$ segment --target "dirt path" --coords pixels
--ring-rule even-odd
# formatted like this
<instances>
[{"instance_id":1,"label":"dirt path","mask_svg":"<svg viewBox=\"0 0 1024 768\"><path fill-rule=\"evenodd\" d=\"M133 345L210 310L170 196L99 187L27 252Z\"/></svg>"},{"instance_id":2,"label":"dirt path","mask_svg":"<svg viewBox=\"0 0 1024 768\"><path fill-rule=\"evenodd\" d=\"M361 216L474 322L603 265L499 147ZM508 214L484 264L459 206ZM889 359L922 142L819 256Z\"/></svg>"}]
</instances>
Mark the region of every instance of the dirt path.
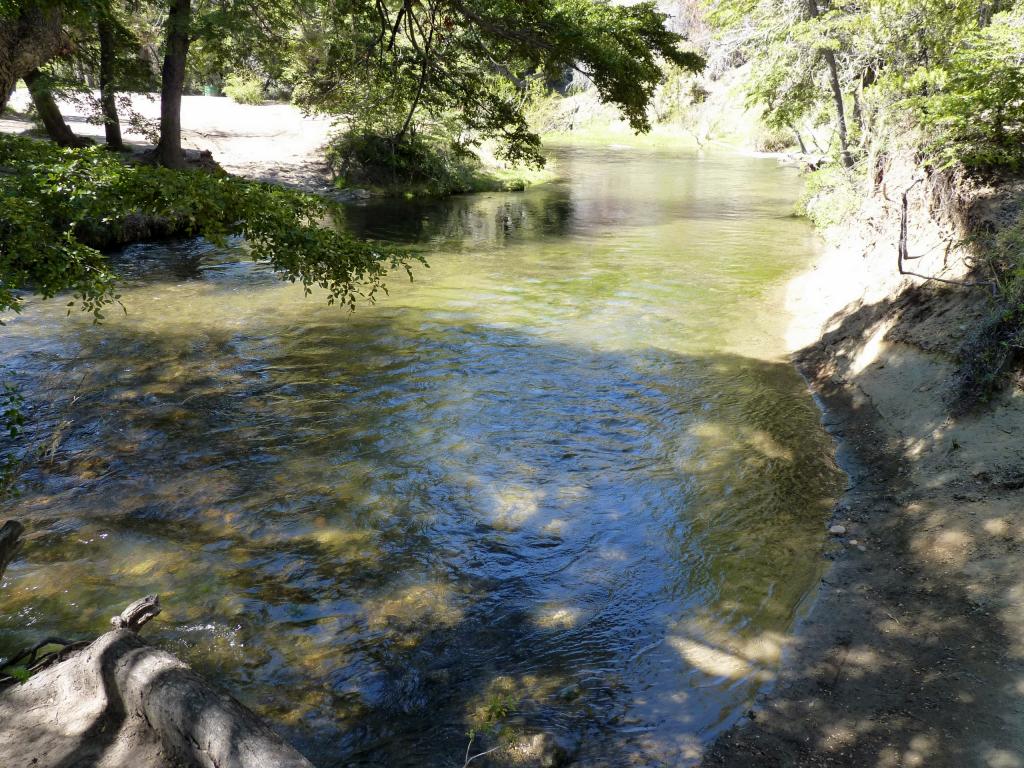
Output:
<instances>
[{"instance_id":1,"label":"dirt path","mask_svg":"<svg viewBox=\"0 0 1024 768\"><path fill-rule=\"evenodd\" d=\"M1024 392L1016 390L977 415L952 419L948 408L960 338L988 310L983 292L921 287L922 280L902 278L896 272L897 227L890 202L913 183L909 169L893 169L878 197L877 210L867 211L856 231L848 231L812 271L793 284L790 295L797 360L825 407L827 425L838 440L839 458L851 476L851 486L837 509L836 522L848 531L835 539L835 562L775 688L753 717L725 734L706 755L705 767L813 766L959 768L1022 768L1024 759ZM918 257L916 272L954 277L966 271L962 258L945 247L956 239L955 227L936 214L936 198L921 188L911 215L910 253Z\"/></svg>"},{"instance_id":2,"label":"dirt path","mask_svg":"<svg viewBox=\"0 0 1024 768\"><path fill-rule=\"evenodd\" d=\"M211 151L215 160L228 172L252 179L277 183L318 192L331 186L323 150L332 129L331 118L307 116L290 104L242 105L223 97L185 96L182 103L182 139L186 149ZM61 111L76 134L102 139L103 127L87 122L85 108L72 102L61 101ZM154 96L132 95L132 107L147 121L159 121L159 100ZM0 117L0 132L20 132L32 128L31 124L23 119ZM28 106L28 93L22 89L15 93L10 104L15 110L24 111ZM143 135L131 132L124 123L125 141L136 146L148 146L149 142Z\"/></svg>"}]
</instances>

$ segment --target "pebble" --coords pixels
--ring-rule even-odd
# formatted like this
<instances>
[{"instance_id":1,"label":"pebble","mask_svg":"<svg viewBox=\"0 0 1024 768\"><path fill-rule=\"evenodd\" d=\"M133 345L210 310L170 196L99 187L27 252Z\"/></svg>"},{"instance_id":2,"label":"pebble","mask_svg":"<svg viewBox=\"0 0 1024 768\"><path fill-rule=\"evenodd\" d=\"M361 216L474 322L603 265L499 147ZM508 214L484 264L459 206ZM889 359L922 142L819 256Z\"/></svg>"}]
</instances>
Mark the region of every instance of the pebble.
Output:
<instances>
[{"instance_id":1,"label":"pebble","mask_svg":"<svg viewBox=\"0 0 1024 768\"><path fill-rule=\"evenodd\" d=\"M851 546L858 546L860 542L856 539L851 539L849 543L850 543Z\"/></svg>"},{"instance_id":2,"label":"pebble","mask_svg":"<svg viewBox=\"0 0 1024 768\"><path fill-rule=\"evenodd\" d=\"M511 745L513 752L533 765L538 765L542 768L561 768L570 764L574 761L580 745L573 736L565 736L557 737L549 733L539 733Z\"/></svg>"},{"instance_id":3,"label":"pebble","mask_svg":"<svg viewBox=\"0 0 1024 768\"><path fill-rule=\"evenodd\" d=\"M572 701L580 697L582 693L582 688L577 682L563 687L558 693L558 698L568 701Z\"/></svg>"},{"instance_id":4,"label":"pebble","mask_svg":"<svg viewBox=\"0 0 1024 768\"><path fill-rule=\"evenodd\" d=\"M845 526L841 525L834 525L829 528L829 534L836 536L842 536L846 534L847 530Z\"/></svg>"}]
</instances>

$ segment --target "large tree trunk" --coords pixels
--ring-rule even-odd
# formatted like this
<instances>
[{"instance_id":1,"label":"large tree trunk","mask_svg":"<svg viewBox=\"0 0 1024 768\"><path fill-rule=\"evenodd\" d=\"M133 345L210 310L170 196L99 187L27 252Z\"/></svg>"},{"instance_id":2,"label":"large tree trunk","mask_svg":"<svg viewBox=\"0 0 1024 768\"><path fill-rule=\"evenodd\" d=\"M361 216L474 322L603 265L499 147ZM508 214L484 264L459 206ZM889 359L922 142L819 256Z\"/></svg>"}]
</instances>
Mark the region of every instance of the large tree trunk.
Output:
<instances>
[{"instance_id":1,"label":"large tree trunk","mask_svg":"<svg viewBox=\"0 0 1024 768\"><path fill-rule=\"evenodd\" d=\"M838 65L834 52L829 49L823 49L821 53L828 69L829 80L836 112L836 122L840 145L841 160L846 168L851 168L854 164L849 149L848 132L843 93L839 76ZM808 0L807 4L810 17L815 19L820 15L820 11L817 0Z\"/></svg>"},{"instance_id":2,"label":"large tree trunk","mask_svg":"<svg viewBox=\"0 0 1024 768\"><path fill-rule=\"evenodd\" d=\"M80 147L93 143L88 139L76 136L65 121L53 97L45 76L38 70L34 70L24 75L24 79L29 91L34 106L48 134L53 141L61 146L68 147Z\"/></svg>"},{"instance_id":3,"label":"large tree trunk","mask_svg":"<svg viewBox=\"0 0 1024 768\"><path fill-rule=\"evenodd\" d=\"M104 122L106 142L109 148L120 151L124 148L116 101L114 30L108 7L100 12L97 23L97 30L100 49L100 84L101 106Z\"/></svg>"},{"instance_id":4,"label":"large tree trunk","mask_svg":"<svg viewBox=\"0 0 1024 768\"><path fill-rule=\"evenodd\" d=\"M836 111L838 137L839 135L841 157L843 164L846 168L852 168L854 164L849 148L849 141L843 94L838 74L837 62L833 52L826 50L824 55L829 71L831 88Z\"/></svg>"},{"instance_id":5,"label":"large tree trunk","mask_svg":"<svg viewBox=\"0 0 1024 768\"><path fill-rule=\"evenodd\" d=\"M0 111L5 107L18 80L52 59L65 54L70 51L70 41L62 27L62 15L59 5L55 3L44 9L35 4L26 4L13 19L0 18Z\"/></svg>"},{"instance_id":6,"label":"large tree trunk","mask_svg":"<svg viewBox=\"0 0 1024 768\"><path fill-rule=\"evenodd\" d=\"M190 40L191 0L170 0L170 9L167 22L166 47L162 72L160 138L156 151L156 161L166 167L177 168L184 167L184 155L181 144L181 127L180 114L187 56Z\"/></svg>"}]
</instances>

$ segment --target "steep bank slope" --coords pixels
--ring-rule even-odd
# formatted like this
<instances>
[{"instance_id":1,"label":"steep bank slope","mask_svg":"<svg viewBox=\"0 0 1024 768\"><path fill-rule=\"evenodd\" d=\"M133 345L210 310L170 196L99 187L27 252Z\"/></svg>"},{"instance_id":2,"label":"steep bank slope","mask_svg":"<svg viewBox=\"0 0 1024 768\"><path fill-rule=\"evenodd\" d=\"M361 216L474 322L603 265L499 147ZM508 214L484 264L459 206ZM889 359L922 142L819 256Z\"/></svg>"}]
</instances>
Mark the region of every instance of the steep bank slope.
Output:
<instances>
[{"instance_id":1,"label":"steep bank slope","mask_svg":"<svg viewBox=\"0 0 1024 768\"><path fill-rule=\"evenodd\" d=\"M906 160L879 166L868 201L852 226L831 234L832 246L815 268L792 284L788 301L795 319L791 332L797 361L821 399L852 484L835 513L846 534L836 538L835 563L776 689L752 717L723 736L706 755L704 766L930 766L1012 768L1024 765L1024 459L1024 394L1014 390L977 414L953 418L949 414L962 338L992 309L985 289L953 287L898 273L901 224L906 221L905 270L958 281L967 278L972 255L959 244L966 231L999 225L1020 204L1013 193L979 188L954 177L923 175Z\"/></svg>"}]
</instances>

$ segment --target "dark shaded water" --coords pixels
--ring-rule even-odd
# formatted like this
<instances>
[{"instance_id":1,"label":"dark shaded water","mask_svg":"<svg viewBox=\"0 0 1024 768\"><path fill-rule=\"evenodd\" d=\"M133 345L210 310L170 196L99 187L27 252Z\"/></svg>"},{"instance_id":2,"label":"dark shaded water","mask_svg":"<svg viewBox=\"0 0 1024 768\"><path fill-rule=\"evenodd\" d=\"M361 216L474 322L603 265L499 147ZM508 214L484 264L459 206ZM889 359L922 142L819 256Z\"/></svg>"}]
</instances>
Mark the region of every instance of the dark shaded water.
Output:
<instances>
[{"instance_id":1,"label":"dark shaded water","mask_svg":"<svg viewBox=\"0 0 1024 768\"><path fill-rule=\"evenodd\" d=\"M214 249L201 243L135 248L124 255L126 314L97 328L50 305L34 305L3 331L2 360L24 387L36 419L32 437L47 449L7 513L24 518L34 533L0 590L0 654L56 628L63 634L103 632L109 617L145 592L159 592L167 608L146 635L178 652L260 712L322 766L461 766L467 731L495 722L576 734L583 765L681 765L770 680L800 607L820 576L825 520L840 481L815 406L782 351L778 285L809 262L816 244L806 225L789 216L799 180L770 161L567 148L558 155L563 181L521 194L475 196L434 203L383 203L350 210L349 227L373 236L425 244L431 265L412 285L395 276L390 298L352 314L328 307L245 262L244 248Z\"/></svg>"}]
</instances>

